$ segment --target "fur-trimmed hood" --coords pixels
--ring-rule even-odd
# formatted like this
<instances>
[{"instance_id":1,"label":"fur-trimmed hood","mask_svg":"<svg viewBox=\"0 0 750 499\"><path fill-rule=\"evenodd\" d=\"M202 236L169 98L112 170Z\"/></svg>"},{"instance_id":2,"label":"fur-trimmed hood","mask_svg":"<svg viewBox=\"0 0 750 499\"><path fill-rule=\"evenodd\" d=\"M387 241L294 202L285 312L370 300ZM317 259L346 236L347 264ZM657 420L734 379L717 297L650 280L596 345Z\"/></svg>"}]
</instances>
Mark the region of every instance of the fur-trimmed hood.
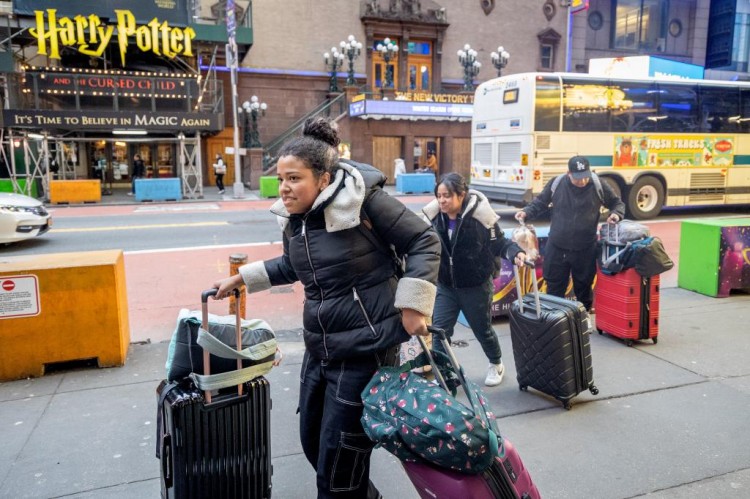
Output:
<instances>
[{"instance_id":1,"label":"fur-trimmed hood","mask_svg":"<svg viewBox=\"0 0 750 499\"><path fill-rule=\"evenodd\" d=\"M386 177L380 171L369 165L347 161L341 161L332 173L332 181L317 197L310 211L323 207L324 216L327 232L335 232L356 227L360 222L360 212L367 193L376 186L383 186ZM290 215L280 197L272 206L270 211L277 216L277 220L283 232L288 223Z\"/></svg>"},{"instance_id":2,"label":"fur-trimmed hood","mask_svg":"<svg viewBox=\"0 0 750 499\"><path fill-rule=\"evenodd\" d=\"M462 213L463 218L469 213L487 229L491 229L497 223L500 218L492 208L488 200L484 194L472 189L468 189L467 198L464 203L465 207ZM432 222L440 212L438 201L434 199L423 208L422 212L428 223Z\"/></svg>"}]
</instances>

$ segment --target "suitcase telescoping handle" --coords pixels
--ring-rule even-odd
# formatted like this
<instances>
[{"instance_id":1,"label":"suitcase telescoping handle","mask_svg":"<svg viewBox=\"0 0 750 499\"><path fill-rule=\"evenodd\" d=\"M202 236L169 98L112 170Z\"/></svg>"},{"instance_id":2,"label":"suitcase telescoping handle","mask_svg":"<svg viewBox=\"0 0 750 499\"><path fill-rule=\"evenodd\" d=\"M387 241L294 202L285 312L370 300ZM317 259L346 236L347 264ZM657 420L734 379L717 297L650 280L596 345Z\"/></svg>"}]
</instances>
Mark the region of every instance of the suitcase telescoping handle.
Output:
<instances>
[{"instance_id":1,"label":"suitcase telescoping handle","mask_svg":"<svg viewBox=\"0 0 750 499\"><path fill-rule=\"evenodd\" d=\"M534 262L529 261L525 261L524 264L533 270L531 279L534 293L537 318L541 317L541 308L537 281ZM513 264L514 275L516 286L518 303L520 312L524 313L523 297L524 295L522 291L519 272L517 266Z\"/></svg>"},{"instance_id":2,"label":"suitcase telescoping handle","mask_svg":"<svg viewBox=\"0 0 750 499\"><path fill-rule=\"evenodd\" d=\"M471 402L473 396L466 382L463 371L452 349L443 329L432 326L428 326L428 332L437 336L443 347L463 388ZM417 336L419 342L429 361L436 379L443 389L450 393L447 384L436 363L430 349L422 336Z\"/></svg>"},{"instance_id":3,"label":"suitcase telescoping handle","mask_svg":"<svg viewBox=\"0 0 750 499\"><path fill-rule=\"evenodd\" d=\"M477 394L472 391L467 382L463 371L451 347L444 330L433 326L428 326L428 332L437 336L443 347L448 357L462 387L467 397L467 399L475 416L485 422L490 435L489 441L490 451L495 458L499 455L499 438L495 433L493 421L491 422L487 412L487 407L481 404ZM451 393L430 350L422 336L417 336L419 342L429 361L436 379L440 385L447 393Z\"/></svg>"},{"instance_id":4,"label":"suitcase telescoping handle","mask_svg":"<svg viewBox=\"0 0 750 499\"><path fill-rule=\"evenodd\" d=\"M203 291L201 295L202 315L202 321L201 326L205 331L209 331L208 308L208 298L214 296L218 293L218 289L214 288L212 289ZM240 307L236 305L235 309L236 313L235 321L236 339L236 347L238 351L242 351L242 337ZM204 375L210 375L210 353L205 349L203 350ZM206 402L210 404L212 399L210 390L205 390L204 395ZM234 288L233 292L236 300L239 301L240 297L240 291ZM238 395L243 395L243 386L241 382L238 386ZM237 369L242 370L242 360L237 359Z\"/></svg>"}]
</instances>

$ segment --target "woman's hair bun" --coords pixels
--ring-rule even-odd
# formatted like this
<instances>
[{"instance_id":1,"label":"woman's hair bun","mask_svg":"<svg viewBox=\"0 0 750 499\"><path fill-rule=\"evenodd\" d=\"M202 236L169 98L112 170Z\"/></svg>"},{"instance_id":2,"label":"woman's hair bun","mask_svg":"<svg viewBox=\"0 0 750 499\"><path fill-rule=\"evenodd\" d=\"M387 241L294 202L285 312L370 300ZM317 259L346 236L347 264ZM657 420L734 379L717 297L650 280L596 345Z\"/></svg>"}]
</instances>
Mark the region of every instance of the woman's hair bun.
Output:
<instances>
[{"instance_id":1,"label":"woman's hair bun","mask_svg":"<svg viewBox=\"0 0 750 499\"><path fill-rule=\"evenodd\" d=\"M324 142L334 147L338 146L340 142L340 139L338 135L338 127L336 123L327 118L320 117L313 119L308 119L305 123L303 129L303 136L307 136Z\"/></svg>"}]
</instances>

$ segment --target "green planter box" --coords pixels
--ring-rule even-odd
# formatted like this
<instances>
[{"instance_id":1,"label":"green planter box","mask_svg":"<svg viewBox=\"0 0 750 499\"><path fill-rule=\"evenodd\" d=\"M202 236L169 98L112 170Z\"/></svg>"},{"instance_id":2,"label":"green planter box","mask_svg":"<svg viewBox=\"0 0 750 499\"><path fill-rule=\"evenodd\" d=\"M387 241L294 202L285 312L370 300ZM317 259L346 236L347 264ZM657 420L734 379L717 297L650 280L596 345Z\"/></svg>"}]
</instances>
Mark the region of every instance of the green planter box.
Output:
<instances>
[{"instance_id":1,"label":"green planter box","mask_svg":"<svg viewBox=\"0 0 750 499\"><path fill-rule=\"evenodd\" d=\"M261 198L270 198L279 196L279 182L277 176L261 176L259 181L260 193Z\"/></svg>"},{"instance_id":2,"label":"green planter box","mask_svg":"<svg viewBox=\"0 0 750 499\"><path fill-rule=\"evenodd\" d=\"M8 179L0 179L0 192L14 192L12 180ZM31 186L31 197L37 198L37 187L36 182L33 182ZM18 182L21 188L25 189L26 185L26 179L19 179Z\"/></svg>"},{"instance_id":3,"label":"green planter box","mask_svg":"<svg viewBox=\"0 0 750 499\"><path fill-rule=\"evenodd\" d=\"M706 295L716 297L727 297L731 289L750 289L750 265L744 260L750 257L747 251L750 240L750 218L736 218L734 219L719 219L682 222L681 227L678 278L678 286Z\"/></svg>"}]
</instances>

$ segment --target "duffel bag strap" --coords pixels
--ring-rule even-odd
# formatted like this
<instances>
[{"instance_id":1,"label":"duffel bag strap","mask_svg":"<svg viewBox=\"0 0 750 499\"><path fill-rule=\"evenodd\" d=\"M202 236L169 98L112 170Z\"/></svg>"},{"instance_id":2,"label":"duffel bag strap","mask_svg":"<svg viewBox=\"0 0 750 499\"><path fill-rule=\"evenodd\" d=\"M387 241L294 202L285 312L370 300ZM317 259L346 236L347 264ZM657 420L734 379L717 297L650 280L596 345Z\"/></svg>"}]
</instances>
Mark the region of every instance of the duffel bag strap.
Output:
<instances>
[{"instance_id":1,"label":"duffel bag strap","mask_svg":"<svg viewBox=\"0 0 750 499\"><path fill-rule=\"evenodd\" d=\"M246 360L257 361L275 354L277 345L275 338L253 345L247 347L241 350L237 350L227 345L212 335L207 331L201 327L198 333L197 343L205 350L211 354L220 357L228 359Z\"/></svg>"},{"instance_id":2,"label":"duffel bag strap","mask_svg":"<svg viewBox=\"0 0 750 499\"><path fill-rule=\"evenodd\" d=\"M216 390L238 385L254 379L270 372L273 366L273 360L265 363L259 364L245 368L212 375L202 375L195 373L191 373L189 377L195 384L198 389L205 391Z\"/></svg>"}]
</instances>

